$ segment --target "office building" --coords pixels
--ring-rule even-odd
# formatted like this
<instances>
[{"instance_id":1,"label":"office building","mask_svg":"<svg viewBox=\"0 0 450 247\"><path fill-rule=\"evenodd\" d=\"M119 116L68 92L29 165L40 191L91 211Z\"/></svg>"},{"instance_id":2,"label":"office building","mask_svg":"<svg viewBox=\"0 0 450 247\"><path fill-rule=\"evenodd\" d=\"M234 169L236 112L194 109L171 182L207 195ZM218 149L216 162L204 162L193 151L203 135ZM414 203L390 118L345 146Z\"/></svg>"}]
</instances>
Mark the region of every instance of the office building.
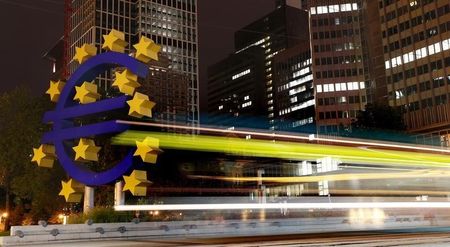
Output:
<instances>
[{"instance_id":1,"label":"office building","mask_svg":"<svg viewBox=\"0 0 450 247\"><path fill-rule=\"evenodd\" d=\"M183 74L189 81L189 89L187 93L188 124L197 125L199 120L198 103L198 79L197 18L197 0L191 0L114 0L110 1L80 0L74 0L71 4L71 17L69 51L68 57L72 58L75 52L75 47L86 43L95 44L100 52L104 34L108 34L111 29L115 29L124 33L128 45L125 50L126 53L133 53L132 45L138 42L141 36L149 37L162 46L161 55L167 57L170 61L167 69ZM99 86L99 90L110 93L116 89L110 87L114 76L113 71L108 71L97 77L96 82ZM73 72L78 65L72 61L69 65L69 71Z\"/></svg>"},{"instance_id":2,"label":"office building","mask_svg":"<svg viewBox=\"0 0 450 247\"><path fill-rule=\"evenodd\" d=\"M315 104L312 65L312 60L309 41L303 41L296 45L277 54L274 58L273 63L274 73L273 77L274 87L274 116L276 129L279 130L293 131L305 133L316 133L315 122Z\"/></svg>"},{"instance_id":3,"label":"office building","mask_svg":"<svg viewBox=\"0 0 450 247\"><path fill-rule=\"evenodd\" d=\"M257 46L253 46L238 53L230 55L229 57L209 67L208 72L208 123L214 125L228 128L242 126L267 128L265 90L265 80L264 49Z\"/></svg>"},{"instance_id":4,"label":"office building","mask_svg":"<svg viewBox=\"0 0 450 247\"><path fill-rule=\"evenodd\" d=\"M363 28L365 24L364 19L366 12L365 6L360 0L348 1L337 0L333 1L314 1L310 0L307 5L310 12L310 25L314 78L317 105L316 110L316 116L319 132L331 134L338 133L342 127L349 126L356 117L359 111L364 110L367 103L373 103L376 97L374 93L375 83L370 79L369 66L367 36Z\"/></svg>"},{"instance_id":5,"label":"office building","mask_svg":"<svg viewBox=\"0 0 450 247\"><path fill-rule=\"evenodd\" d=\"M156 121L170 125L177 124L185 124L188 120L189 115L188 100L188 95L190 80L188 76L171 68L170 67L170 61L165 55L160 55L159 61L151 61L149 64L149 76L142 81L141 82L142 86L138 91L151 96L151 100L156 103L152 110L152 119ZM169 130L172 132L179 132L179 130L171 129L169 127L165 130Z\"/></svg>"},{"instance_id":6,"label":"office building","mask_svg":"<svg viewBox=\"0 0 450 247\"><path fill-rule=\"evenodd\" d=\"M162 53L171 61L168 68L183 74L190 80L188 94L188 103L189 113L188 122L193 125L198 125L199 121L198 59L197 0L136 0L136 12L137 32L138 36L146 36L162 46Z\"/></svg>"},{"instance_id":7,"label":"office building","mask_svg":"<svg viewBox=\"0 0 450 247\"><path fill-rule=\"evenodd\" d=\"M71 4L71 21L69 38L68 65L69 74L73 73L78 66L76 61L71 60L75 54L75 47L80 47L84 44L94 44L100 52L103 42L103 35L107 35L111 29L119 30L125 34L125 39L128 43L125 52L130 53L132 50L132 45L138 41L136 34L136 25L135 21L136 17L136 5L135 1L129 0L100 1L92 0L74 0ZM96 82L100 90L108 92L112 83L113 75L112 71L107 71L97 77Z\"/></svg>"},{"instance_id":8,"label":"office building","mask_svg":"<svg viewBox=\"0 0 450 247\"><path fill-rule=\"evenodd\" d=\"M379 13L381 21L382 41L387 82L387 90L389 94L389 105L400 108L404 114L404 119L409 131L416 133L427 134L431 136L438 136L442 137L443 144L448 146L448 137L450 133L450 108L449 104L450 94L450 4L448 0L396 1L379 1Z\"/></svg>"},{"instance_id":9,"label":"office building","mask_svg":"<svg viewBox=\"0 0 450 247\"><path fill-rule=\"evenodd\" d=\"M263 109L253 113L254 115L262 113L260 120L268 123L269 128L275 129L275 113L273 75L273 58L280 52L287 48L295 45L301 41L308 40L308 16L306 11L286 5L283 5L265 16L235 32L235 53L231 56L237 56L253 47L260 47L263 51L263 57L264 71L263 80L257 82L257 86L263 86L260 90L264 91L259 96L264 97L264 104ZM214 75L214 70L222 73L228 69L226 67L232 59L224 63L222 69L216 68L220 65L215 65L215 68L210 70L208 83L221 84L215 81L228 77L232 77L234 72L226 76ZM223 92L225 97L230 92ZM257 75L253 73L247 77ZM215 97L208 95L212 99ZM256 81L256 78L250 80Z\"/></svg>"}]
</instances>

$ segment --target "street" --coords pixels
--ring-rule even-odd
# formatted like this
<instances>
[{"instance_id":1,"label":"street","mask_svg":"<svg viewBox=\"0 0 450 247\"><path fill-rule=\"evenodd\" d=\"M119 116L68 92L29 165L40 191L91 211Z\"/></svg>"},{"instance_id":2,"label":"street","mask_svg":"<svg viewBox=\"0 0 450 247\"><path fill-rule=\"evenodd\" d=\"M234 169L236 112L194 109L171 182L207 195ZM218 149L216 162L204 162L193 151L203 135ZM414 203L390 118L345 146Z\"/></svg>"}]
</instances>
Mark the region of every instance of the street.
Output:
<instances>
[{"instance_id":1,"label":"street","mask_svg":"<svg viewBox=\"0 0 450 247\"><path fill-rule=\"evenodd\" d=\"M225 246L229 247L236 246L250 247L263 246L337 246L367 247L384 246L415 246L419 247L446 246L450 246L450 235L446 233L389 233L381 232L377 233L369 232L355 232L351 233L310 234L295 235L275 236L249 237L225 238L191 239L182 239L160 240L155 238L149 239L144 238L137 240L110 240L91 242L93 241L51 244L47 246L56 247L62 246L93 247L112 247L127 246L131 247L148 246L168 247L177 246Z\"/></svg>"}]
</instances>

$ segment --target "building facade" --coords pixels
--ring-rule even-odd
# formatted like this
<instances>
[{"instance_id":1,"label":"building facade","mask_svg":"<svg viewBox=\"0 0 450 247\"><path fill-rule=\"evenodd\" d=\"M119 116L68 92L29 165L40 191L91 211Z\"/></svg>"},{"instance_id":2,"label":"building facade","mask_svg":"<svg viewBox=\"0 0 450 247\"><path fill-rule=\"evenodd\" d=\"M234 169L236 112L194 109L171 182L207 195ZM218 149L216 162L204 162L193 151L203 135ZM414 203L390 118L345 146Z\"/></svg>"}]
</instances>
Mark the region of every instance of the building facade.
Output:
<instances>
[{"instance_id":1,"label":"building facade","mask_svg":"<svg viewBox=\"0 0 450 247\"><path fill-rule=\"evenodd\" d=\"M310 15L310 26L314 79L317 105L316 110L316 116L318 127L320 133L338 133L342 127L349 126L356 117L359 111L364 110L367 103L373 103L375 99L374 92L375 86L370 76L366 33L363 28L365 24L364 19L365 13L364 2L359 0L347 1L340 0L326 1L311 1L307 2Z\"/></svg>"},{"instance_id":2,"label":"building facade","mask_svg":"<svg viewBox=\"0 0 450 247\"><path fill-rule=\"evenodd\" d=\"M125 52L130 53L132 50L132 45L138 41L136 35L136 25L135 21L136 17L135 5L135 1L131 0L115 0L111 1L103 0L73 0L71 6L71 27L69 45L69 59L75 55L75 47L80 47L84 44L94 44L100 52L103 42L103 35L107 35L111 29L119 30L125 34L125 39L128 43ZM100 90L105 92L109 91L113 79L113 75L112 71L107 71L97 77L96 82ZM72 60L68 62L68 70L70 75L78 67L78 63Z\"/></svg>"},{"instance_id":3,"label":"building facade","mask_svg":"<svg viewBox=\"0 0 450 247\"><path fill-rule=\"evenodd\" d=\"M103 41L103 35L107 35L112 28L125 33L125 39L128 43L125 53L133 53L133 44L137 43L141 36L149 37L162 46L161 55L169 59L168 70L182 74L183 78L189 78L189 88L187 92L187 109L188 114L187 123L196 126L199 122L198 72L197 27L197 0L110 0L74 0L71 7L72 11L71 16L70 46L69 57L73 57L75 53L75 47L86 43L94 44L100 52ZM113 94L116 89L110 87L114 77L113 71L108 71L97 77L96 82L100 91L106 94ZM69 71L72 72L79 66L72 60L69 64Z\"/></svg>"},{"instance_id":4,"label":"building facade","mask_svg":"<svg viewBox=\"0 0 450 247\"><path fill-rule=\"evenodd\" d=\"M262 109L254 114L260 113L265 114L260 116L261 121L267 122L269 128L273 130L276 128L275 123L275 113L273 75L273 60L276 55L285 49L293 46L303 40L307 40L309 36L307 30L308 16L306 11L286 5L283 5L272 12L239 30L235 34L235 52L233 56L239 56L240 53L244 52L253 47L260 47L263 51L264 74L262 82L257 84L262 85L262 89L257 90L264 90L261 94L264 99L265 104ZM217 78L221 75L214 75L213 70L223 73L221 70L213 69L209 75L210 78ZM208 79L209 83L214 83L215 79ZM209 97L212 98L211 94Z\"/></svg>"},{"instance_id":5,"label":"building facade","mask_svg":"<svg viewBox=\"0 0 450 247\"><path fill-rule=\"evenodd\" d=\"M183 74L190 80L188 94L188 122L194 125L199 125L199 104L198 57L197 0L136 0L136 9L137 35L150 38L162 46L162 53L171 61L168 68Z\"/></svg>"},{"instance_id":6,"label":"building facade","mask_svg":"<svg viewBox=\"0 0 450 247\"><path fill-rule=\"evenodd\" d=\"M281 52L274 57L273 65L274 71L273 79L274 85L274 107L275 125L277 130L294 131L305 133L316 133L315 122L315 103L311 53L309 41L305 41Z\"/></svg>"},{"instance_id":7,"label":"building facade","mask_svg":"<svg viewBox=\"0 0 450 247\"><path fill-rule=\"evenodd\" d=\"M442 136L444 142L448 143L448 136L450 132L450 32L450 4L447 0L395 1L379 1L379 13L381 21L382 41L387 82L387 90L389 94L389 104L402 110L407 127L411 132Z\"/></svg>"},{"instance_id":8,"label":"building facade","mask_svg":"<svg viewBox=\"0 0 450 247\"><path fill-rule=\"evenodd\" d=\"M254 46L246 49L239 53L233 54L216 64L209 67L208 72L208 123L214 125L228 128L242 126L267 128L267 119L263 116L267 116L265 96L265 78L264 49L258 46Z\"/></svg>"}]
</instances>

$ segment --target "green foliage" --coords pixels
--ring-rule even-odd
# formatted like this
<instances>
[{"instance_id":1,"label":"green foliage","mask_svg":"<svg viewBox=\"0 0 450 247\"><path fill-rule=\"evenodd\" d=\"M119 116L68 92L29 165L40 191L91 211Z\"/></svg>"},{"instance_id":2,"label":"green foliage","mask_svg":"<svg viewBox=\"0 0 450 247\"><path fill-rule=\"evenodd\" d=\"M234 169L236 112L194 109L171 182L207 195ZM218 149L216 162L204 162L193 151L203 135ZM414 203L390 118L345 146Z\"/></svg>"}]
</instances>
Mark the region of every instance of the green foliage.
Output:
<instances>
[{"instance_id":1,"label":"green foliage","mask_svg":"<svg viewBox=\"0 0 450 247\"><path fill-rule=\"evenodd\" d=\"M378 104L368 104L365 110L360 112L357 117L357 121L354 123L354 127L359 128L373 129L394 130L405 130L406 127L403 121L402 115L400 111L388 105Z\"/></svg>"},{"instance_id":2,"label":"green foliage","mask_svg":"<svg viewBox=\"0 0 450 247\"><path fill-rule=\"evenodd\" d=\"M60 185L60 181L64 174L61 168L56 164L53 169L38 168L36 164L31 164L31 158L33 153L32 148L40 146L40 139L46 127L42 122L42 117L45 111L51 109L51 105L48 99L41 97L34 97L28 89L24 87L17 87L11 91L0 95L0 130L0 187L4 190L7 195L6 203L9 208L9 195L14 196L15 206L20 206L22 210L11 210L11 216L13 221L20 221L19 217L24 217L25 212L28 216L36 220L49 218L55 210L61 207L63 201L58 198Z\"/></svg>"},{"instance_id":3,"label":"green foliage","mask_svg":"<svg viewBox=\"0 0 450 247\"><path fill-rule=\"evenodd\" d=\"M402 113L398 110L387 105L378 105L368 104L365 110L358 113L357 120L353 123L351 128L340 128L344 130L342 135L347 137L376 140L409 143L417 143L415 136L409 134L405 131L406 127L403 120Z\"/></svg>"},{"instance_id":4,"label":"green foliage","mask_svg":"<svg viewBox=\"0 0 450 247\"><path fill-rule=\"evenodd\" d=\"M81 213L77 214L73 214L68 217L68 224L80 224L85 223L89 218L95 223L106 223L125 222L129 222L135 217L133 212L119 212L115 211L112 207L95 207L86 214Z\"/></svg>"}]
</instances>

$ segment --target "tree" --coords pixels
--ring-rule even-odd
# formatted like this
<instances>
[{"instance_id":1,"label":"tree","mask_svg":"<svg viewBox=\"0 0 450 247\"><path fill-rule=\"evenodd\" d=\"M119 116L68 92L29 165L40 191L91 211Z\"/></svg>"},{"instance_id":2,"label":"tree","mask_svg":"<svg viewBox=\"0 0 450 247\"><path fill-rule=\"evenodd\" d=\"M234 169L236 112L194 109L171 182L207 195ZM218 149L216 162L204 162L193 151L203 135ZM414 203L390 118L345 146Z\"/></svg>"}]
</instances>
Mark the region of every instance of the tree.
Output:
<instances>
[{"instance_id":1,"label":"tree","mask_svg":"<svg viewBox=\"0 0 450 247\"><path fill-rule=\"evenodd\" d=\"M360 112L357 117L357 120L353 122L351 128L349 128L344 132L344 136L349 137L367 139L386 141L390 141L408 143L416 143L416 139L415 136L408 134L405 130L406 128L400 111L387 105L378 105L368 104L365 110Z\"/></svg>"},{"instance_id":2,"label":"tree","mask_svg":"<svg viewBox=\"0 0 450 247\"><path fill-rule=\"evenodd\" d=\"M42 97L34 97L27 88L20 86L0 96L0 186L5 192L5 210L11 213L11 196L15 196L15 201L29 201L31 204L31 212L38 217L45 217L54 207L58 205L56 197L58 192L60 179L63 173L61 169L56 167L50 170L39 168L34 164L31 163L32 147L37 147L40 143L40 139L45 129L45 125L42 122L42 117L45 111L51 108L50 102L46 99Z\"/></svg>"},{"instance_id":3,"label":"tree","mask_svg":"<svg viewBox=\"0 0 450 247\"><path fill-rule=\"evenodd\" d=\"M354 121L353 127L365 129L373 129L394 130L398 130L400 131L405 130L405 125L403 121L402 115L400 111L394 108L387 105L379 104L367 104L365 111L360 111L355 122Z\"/></svg>"}]
</instances>

